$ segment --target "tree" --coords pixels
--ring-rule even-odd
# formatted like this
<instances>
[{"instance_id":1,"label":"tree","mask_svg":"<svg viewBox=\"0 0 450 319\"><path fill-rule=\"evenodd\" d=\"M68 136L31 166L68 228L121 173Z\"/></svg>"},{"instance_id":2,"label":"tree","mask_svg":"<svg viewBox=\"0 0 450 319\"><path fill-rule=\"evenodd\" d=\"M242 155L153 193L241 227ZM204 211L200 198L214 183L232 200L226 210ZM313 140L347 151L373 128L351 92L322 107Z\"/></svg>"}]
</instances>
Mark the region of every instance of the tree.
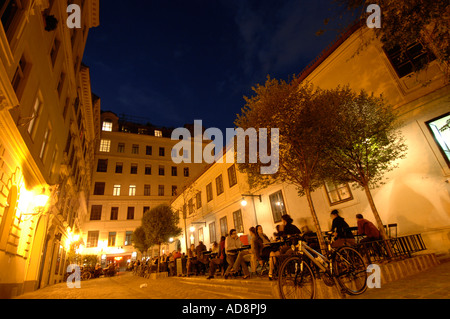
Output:
<instances>
[{"instance_id":1,"label":"tree","mask_svg":"<svg viewBox=\"0 0 450 319\"><path fill-rule=\"evenodd\" d=\"M143 255L147 252L150 247L149 243L148 242L144 228L141 226L137 227L132 234L132 242L134 247Z\"/></svg>"},{"instance_id":2,"label":"tree","mask_svg":"<svg viewBox=\"0 0 450 319\"><path fill-rule=\"evenodd\" d=\"M329 132L322 137L323 153L326 159L326 165L325 170L330 179L338 183L355 183L364 190L381 233L386 238L382 222L374 202L370 189L382 185L384 174L392 170L398 166L398 159L405 158L407 147L399 130L401 124L392 106L386 104L382 97L367 94L364 90L357 94L347 87L339 87L335 89L323 91L316 99L316 104L322 106L317 108L322 119L322 124Z\"/></svg>"},{"instance_id":3,"label":"tree","mask_svg":"<svg viewBox=\"0 0 450 319\"><path fill-rule=\"evenodd\" d=\"M178 227L179 220L179 216L166 204L162 204L154 208L149 211L145 212L142 221L142 227L144 231L149 245L159 245L158 256L159 257L161 248L161 244L168 242L170 237L176 237L180 235L182 231L182 229ZM159 271L159 267L160 263L158 263L158 273Z\"/></svg>"},{"instance_id":4,"label":"tree","mask_svg":"<svg viewBox=\"0 0 450 319\"><path fill-rule=\"evenodd\" d=\"M289 82L273 79L269 77L264 86L258 84L253 90L255 94L252 98L244 97L247 103L235 121L235 125L245 130L253 127L257 132L261 128L279 128L279 170L274 175L260 175L260 162L252 164L247 161L238 164L239 170L248 174L250 187L264 187L275 182L286 182L295 186L300 196L306 195L314 225L317 233L321 250L325 253L326 247L314 206L311 195L314 190L323 186L323 176L322 172L323 162L321 139L324 129L315 111L314 99L318 92L310 84L300 85L295 77Z\"/></svg>"},{"instance_id":5,"label":"tree","mask_svg":"<svg viewBox=\"0 0 450 319\"><path fill-rule=\"evenodd\" d=\"M381 10L381 28L374 28L375 36L383 43L388 51L398 46L404 49L409 45L418 41L430 47L438 60L449 68L450 64L450 35L449 31L450 11L450 5L448 0L410 0L406 1L388 0L380 0L376 1ZM359 17L365 20L370 14L366 13L365 6L375 2L363 0L334 0L350 11L355 11L362 15ZM428 63L428 57L414 63L415 71L418 71L426 67Z\"/></svg>"}]
</instances>

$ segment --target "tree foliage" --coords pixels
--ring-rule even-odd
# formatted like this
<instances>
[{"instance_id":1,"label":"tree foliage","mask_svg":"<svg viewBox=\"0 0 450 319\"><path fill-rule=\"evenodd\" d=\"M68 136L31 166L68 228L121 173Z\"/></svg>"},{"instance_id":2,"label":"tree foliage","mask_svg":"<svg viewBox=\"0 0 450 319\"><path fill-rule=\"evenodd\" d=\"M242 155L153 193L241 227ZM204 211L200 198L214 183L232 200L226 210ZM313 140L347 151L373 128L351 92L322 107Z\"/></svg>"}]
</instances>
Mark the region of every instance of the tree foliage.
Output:
<instances>
[{"instance_id":1,"label":"tree foliage","mask_svg":"<svg viewBox=\"0 0 450 319\"><path fill-rule=\"evenodd\" d=\"M170 207L166 204L162 204L146 212L143 217L142 222L142 227L145 233L146 238L147 242L150 246L155 245L160 245L168 242L170 237L176 237L180 235L182 230L178 226L179 218L178 214L174 213Z\"/></svg>"},{"instance_id":2,"label":"tree foliage","mask_svg":"<svg viewBox=\"0 0 450 319\"><path fill-rule=\"evenodd\" d=\"M353 10L361 15L361 19L365 20L369 14L365 12L365 7L369 4L375 3L379 5L381 9L381 28L374 28L377 39L378 37L388 50L395 48L397 46L404 48L413 43L419 41L432 49L438 60L448 67L450 64L450 35L449 31L450 15L450 2L447 0L409 0L405 1L389 0L365 1L367 0L334 0L348 10ZM428 61L424 60L420 63L415 65L417 71L426 67Z\"/></svg>"},{"instance_id":3,"label":"tree foliage","mask_svg":"<svg viewBox=\"0 0 450 319\"><path fill-rule=\"evenodd\" d=\"M267 128L269 132L271 128L279 128L279 169L277 173L270 175L260 175L260 161L254 164L247 162L238 164L239 170L248 174L250 187L264 187L276 182L286 182L296 186L300 196L306 195L315 227L317 232L321 232L320 227L310 193L323 185L323 176L322 171L323 163L322 148L320 143L324 130L315 111L316 104L314 102L317 91L309 84L299 86L297 78L293 77L290 82L269 78L264 85L258 85L253 88L255 94L252 98L244 97L247 103L235 121L235 125L243 129L254 128L258 131L261 128ZM321 247L325 251L325 245L323 238L319 236Z\"/></svg>"},{"instance_id":4,"label":"tree foliage","mask_svg":"<svg viewBox=\"0 0 450 319\"><path fill-rule=\"evenodd\" d=\"M137 227L132 234L132 241L133 245L137 250L143 254L145 254L150 247L149 242L148 242L144 228L141 226Z\"/></svg>"}]
</instances>

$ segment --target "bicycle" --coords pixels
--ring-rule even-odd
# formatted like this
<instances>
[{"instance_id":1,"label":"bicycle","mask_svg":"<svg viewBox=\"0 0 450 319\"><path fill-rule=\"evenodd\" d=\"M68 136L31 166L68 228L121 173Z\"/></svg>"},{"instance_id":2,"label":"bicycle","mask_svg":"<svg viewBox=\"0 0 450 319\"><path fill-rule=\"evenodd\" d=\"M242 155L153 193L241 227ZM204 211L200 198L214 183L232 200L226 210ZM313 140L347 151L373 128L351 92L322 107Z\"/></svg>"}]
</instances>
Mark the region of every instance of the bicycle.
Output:
<instances>
[{"instance_id":1,"label":"bicycle","mask_svg":"<svg viewBox=\"0 0 450 319\"><path fill-rule=\"evenodd\" d=\"M315 295L316 278L314 272L311 267L315 265L318 275L322 275L322 278L325 284L330 286L335 285L336 281L344 292L351 295L358 295L363 293L367 288L367 275L365 262L360 254L355 249L348 246L344 246L337 249L332 248L330 240L328 243L328 250L327 257L308 246L303 237L300 235L291 238L298 240L298 244L291 246L294 251L294 255L286 259L280 267L279 274L278 283L280 295L282 299L313 299Z\"/></svg>"}]
</instances>

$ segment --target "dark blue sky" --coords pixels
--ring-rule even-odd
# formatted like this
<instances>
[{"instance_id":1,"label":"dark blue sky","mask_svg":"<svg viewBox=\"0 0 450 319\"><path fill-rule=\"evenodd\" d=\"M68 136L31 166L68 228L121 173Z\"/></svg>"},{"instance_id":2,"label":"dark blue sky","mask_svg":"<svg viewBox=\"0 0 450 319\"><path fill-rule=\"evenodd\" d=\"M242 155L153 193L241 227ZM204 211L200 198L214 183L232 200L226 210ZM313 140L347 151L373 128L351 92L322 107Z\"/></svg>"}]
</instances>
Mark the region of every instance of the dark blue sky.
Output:
<instances>
[{"instance_id":1,"label":"dark blue sky","mask_svg":"<svg viewBox=\"0 0 450 319\"><path fill-rule=\"evenodd\" d=\"M308 1L304 0L183 0L160 0L156 1L132 0L102 0L100 6L100 26L90 30L83 62L90 67L92 91L102 99L102 109L148 118L152 124L177 128L196 119L201 119L205 127L218 127L223 130L227 127L232 127L237 114L245 104L243 97L252 95L251 87L257 83L264 83L267 76L286 79L293 74L297 74L329 44L336 38L343 22L335 20L327 26L327 33L316 37L315 32L324 27L324 19L335 16L336 8L331 0Z\"/></svg>"}]
</instances>

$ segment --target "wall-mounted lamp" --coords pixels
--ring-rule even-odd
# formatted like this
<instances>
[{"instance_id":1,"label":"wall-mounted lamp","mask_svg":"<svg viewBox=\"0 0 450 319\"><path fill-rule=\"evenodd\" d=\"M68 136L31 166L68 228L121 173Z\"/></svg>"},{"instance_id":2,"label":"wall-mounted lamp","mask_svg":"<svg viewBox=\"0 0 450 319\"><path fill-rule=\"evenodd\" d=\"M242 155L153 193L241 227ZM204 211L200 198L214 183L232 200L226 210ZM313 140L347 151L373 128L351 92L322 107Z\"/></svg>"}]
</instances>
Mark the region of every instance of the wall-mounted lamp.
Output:
<instances>
[{"instance_id":1,"label":"wall-mounted lamp","mask_svg":"<svg viewBox=\"0 0 450 319\"><path fill-rule=\"evenodd\" d=\"M262 202L262 198L261 195L257 194L242 194L242 198L241 205L244 207L248 204L246 200L245 201L245 197L258 197L260 202Z\"/></svg>"}]
</instances>

